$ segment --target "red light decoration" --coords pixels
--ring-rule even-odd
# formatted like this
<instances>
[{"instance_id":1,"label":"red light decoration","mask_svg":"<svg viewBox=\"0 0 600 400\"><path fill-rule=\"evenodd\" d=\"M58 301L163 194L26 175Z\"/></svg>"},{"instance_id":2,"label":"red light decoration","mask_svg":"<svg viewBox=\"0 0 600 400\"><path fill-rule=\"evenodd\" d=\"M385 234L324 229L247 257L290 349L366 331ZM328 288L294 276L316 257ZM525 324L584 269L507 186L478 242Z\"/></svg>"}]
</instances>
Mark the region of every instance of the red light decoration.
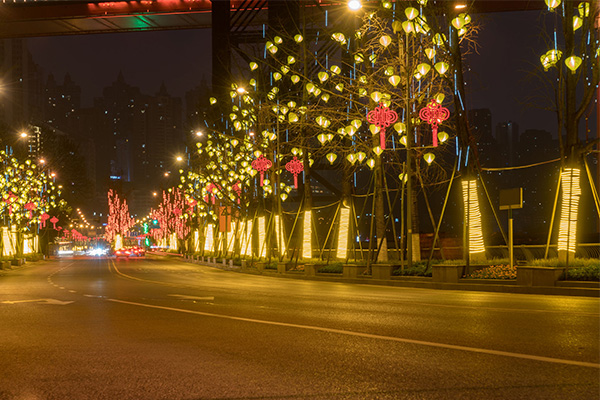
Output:
<instances>
[{"instance_id":1,"label":"red light decoration","mask_svg":"<svg viewBox=\"0 0 600 400\"><path fill-rule=\"evenodd\" d=\"M33 209L34 211L37 207L38 206L34 203L30 202L24 205L24 208L29 211L29 219L32 219L33 217Z\"/></svg>"},{"instance_id":2,"label":"red light decoration","mask_svg":"<svg viewBox=\"0 0 600 400\"><path fill-rule=\"evenodd\" d=\"M55 216L51 218L50 221L53 225L53 229L57 230L59 230L63 228L59 227L59 229L57 229L56 224L59 220L56 216Z\"/></svg>"},{"instance_id":3,"label":"red light decoration","mask_svg":"<svg viewBox=\"0 0 600 400\"><path fill-rule=\"evenodd\" d=\"M9 196L8 197L5 201L6 204L7 202L9 213L9 215L12 215L12 205L16 200L19 197L14 194L15 193L9 192Z\"/></svg>"},{"instance_id":4,"label":"red light decoration","mask_svg":"<svg viewBox=\"0 0 600 400\"><path fill-rule=\"evenodd\" d=\"M111 189L108 193L108 198L109 212L108 219L105 231L105 236L108 241L112 241L117 233L125 237L130 228L134 226L135 220L130 215L129 209L126 200L121 200L118 194Z\"/></svg>"},{"instance_id":5,"label":"red light decoration","mask_svg":"<svg viewBox=\"0 0 600 400\"><path fill-rule=\"evenodd\" d=\"M303 165L303 163L297 159L294 155L293 159L286 164L286 170L294 175L294 186L297 190L298 185L297 180L297 175L303 171L304 170Z\"/></svg>"},{"instance_id":6,"label":"red light decoration","mask_svg":"<svg viewBox=\"0 0 600 400\"><path fill-rule=\"evenodd\" d=\"M382 103L379 103L379 106L378 106L367 114L367 119L370 123L375 125L380 128L380 145L381 149L385 149L385 132L386 128L397 121L398 115L395 111L391 110Z\"/></svg>"},{"instance_id":7,"label":"red light decoration","mask_svg":"<svg viewBox=\"0 0 600 400\"><path fill-rule=\"evenodd\" d=\"M420 110L419 115L420 118L428 123L432 126L433 146L436 147L438 146L438 136L437 138L438 125L449 118L450 113L447 108L443 107L433 98L425 107Z\"/></svg>"},{"instance_id":8,"label":"red light decoration","mask_svg":"<svg viewBox=\"0 0 600 400\"><path fill-rule=\"evenodd\" d=\"M265 172L272 167L272 162L268 159L261 155L260 157L254 160L251 165L252 165L253 170L254 169L260 173L260 184L261 188L263 186L264 172Z\"/></svg>"},{"instance_id":9,"label":"red light decoration","mask_svg":"<svg viewBox=\"0 0 600 400\"><path fill-rule=\"evenodd\" d=\"M42 227L46 228L46 222L50 217L50 215L46 213L44 213L40 216L40 220Z\"/></svg>"},{"instance_id":10,"label":"red light decoration","mask_svg":"<svg viewBox=\"0 0 600 400\"><path fill-rule=\"evenodd\" d=\"M237 202L239 205L240 203L240 199L242 190L241 187L241 183L242 182L238 181L232 186L232 188L236 193L238 197Z\"/></svg>"}]
</instances>

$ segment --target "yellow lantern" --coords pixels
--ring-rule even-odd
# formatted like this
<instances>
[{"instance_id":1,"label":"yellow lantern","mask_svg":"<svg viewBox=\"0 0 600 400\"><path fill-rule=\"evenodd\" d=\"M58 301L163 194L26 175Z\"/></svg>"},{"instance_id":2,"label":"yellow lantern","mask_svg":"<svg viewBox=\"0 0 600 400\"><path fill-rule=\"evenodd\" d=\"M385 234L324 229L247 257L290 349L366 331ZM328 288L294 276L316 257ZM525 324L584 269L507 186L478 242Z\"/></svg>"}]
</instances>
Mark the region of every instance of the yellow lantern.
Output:
<instances>
[{"instance_id":1,"label":"yellow lantern","mask_svg":"<svg viewBox=\"0 0 600 400\"><path fill-rule=\"evenodd\" d=\"M371 169L373 169L375 165L375 160L373 159L368 159L366 163L369 167Z\"/></svg>"},{"instance_id":2,"label":"yellow lantern","mask_svg":"<svg viewBox=\"0 0 600 400\"><path fill-rule=\"evenodd\" d=\"M347 154L349 155L345 158L352 164L354 164L357 160L357 159L356 155L351 153L352 154Z\"/></svg>"},{"instance_id":3,"label":"yellow lantern","mask_svg":"<svg viewBox=\"0 0 600 400\"><path fill-rule=\"evenodd\" d=\"M357 153L357 158L359 162L361 162L366 158L366 154L364 152L361 152Z\"/></svg>"},{"instance_id":4,"label":"yellow lantern","mask_svg":"<svg viewBox=\"0 0 600 400\"><path fill-rule=\"evenodd\" d=\"M295 57L293 56L288 56L287 61L288 64L294 64L296 61Z\"/></svg>"},{"instance_id":5,"label":"yellow lantern","mask_svg":"<svg viewBox=\"0 0 600 400\"><path fill-rule=\"evenodd\" d=\"M590 8L590 4L587 2L582 2L578 5L578 9L580 17L587 17L589 16Z\"/></svg>"},{"instance_id":6,"label":"yellow lantern","mask_svg":"<svg viewBox=\"0 0 600 400\"><path fill-rule=\"evenodd\" d=\"M355 129L359 129L362 125L362 121L358 119L354 119L356 120L351 121L351 124Z\"/></svg>"},{"instance_id":7,"label":"yellow lantern","mask_svg":"<svg viewBox=\"0 0 600 400\"><path fill-rule=\"evenodd\" d=\"M342 92L344 88L344 84L342 83L340 83L336 85L335 88L337 90L340 92Z\"/></svg>"},{"instance_id":8,"label":"yellow lantern","mask_svg":"<svg viewBox=\"0 0 600 400\"><path fill-rule=\"evenodd\" d=\"M390 43L391 45L392 40L390 36L386 35L385 35L381 37L379 41L382 46L387 47Z\"/></svg>"},{"instance_id":9,"label":"yellow lantern","mask_svg":"<svg viewBox=\"0 0 600 400\"><path fill-rule=\"evenodd\" d=\"M329 164L333 164L336 159L337 159L337 155L334 153L328 153L326 156L327 160L331 163Z\"/></svg>"},{"instance_id":10,"label":"yellow lantern","mask_svg":"<svg viewBox=\"0 0 600 400\"><path fill-rule=\"evenodd\" d=\"M435 63L434 67L436 70L440 75L444 75L447 71L449 67L448 63L442 61Z\"/></svg>"},{"instance_id":11,"label":"yellow lantern","mask_svg":"<svg viewBox=\"0 0 600 400\"><path fill-rule=\"evenodd\" d=\"M324 134L319 134L317 137L318 140L323 146L326 141L326 135Z\"/></svg>"},{"instance_id":12,"label":"yellow lantern","mask_svg":"<svg viewBox=\"0 0 600 400\"><path fill-rule=\"evenodd\" d=\"M444 131L440 131L439 133L438 131L438 138L441 143L444 143L449 137L448 133Z\"/></svg>"},{"instance_id":13,"label":"yellow lantern","mask_svg":"<svg viewBox=\"0 0 600 400\"><path fill-rule=\"evenodd\" d=\"M370 124L369 129L373 135L379 133L380 129L381 128L373 124Z\"/></svg>"},{"instance_id":14,"label":"yellow lantern","mask_svg":"<svg viewBox=\"0 0 600 400\"><path fill-rule=\"evenodd\" d=\"M380 92L376 91L374 92L372 92L370 97L371 97L372 100L378 103L382 98L382 94Z\"/></svg>"},{"instance_id":15,"label":"yellow lantern","mask_svg":"<svg viewBox=\"0 0 600 400\"><path fill-rule=\"evenodd\" d=\"M213 105L217 103L217 99L213 97L210 97L209 100L210 104Z\"/></svg>"},{"instance_id":16,"label":"yellow lantern","mask_svg":"<svg viewBox=\"0 0 600 400\"><path fill-rule=\"evenodd\" d=\"M294 38L295 42L300 43L303 41L303 36L300 34L298 34L294 36Z\"/></svg>"},{"instance_id":17,"label":"yellow lantern","mask_svg":"<svg viewBox=\"0 0 600 400\"><path fill-rule=\"evenodd\" d=\"M402 145L407 146L407 137L408 136L404 135L402 136L401 136L399 140Z\"/></svg>"},{"instance_id":18,"label":"yellow lantern","mask_svg":"<svg viewBox=\"0 0 600 400\"><path fill-rule=\"evenodd\" d=\"M549 9L553 10L561 4L561 0L545 0L545 2Z\"/></svg>"},{"instance_id":19,"label":"yellow lantern","mask_svg":"<svg viewBox=\"0 0 600 400\"><path fill-rule=\"evenodd\" d=\"M375 146L377 147L373 148L373 152L378 156L380 156L383 151L381 147L379 146Z\"/></svg>"},{"instance_id":20,"label":"yellow lantern","mask_svg":"<svg viewBox=\"0 0 600 400\"><path fill-rule=\"evenodd\" d=\"M425 51L426 56L430 59L433 59L435 57L436 53L435 49L431 48L424 49L426 50Z\"/></svg>"},{"instance_id":21,"label":"yellow lantern","mask_svg":"<svg viewBox=\"0 0 600 400\"><path fill-rule=\"evenodd\" d=\"M582 59L580 57L576 56L572 56L568 57L565 61L566 66L574 73L581 64L582 63Z\"/></svg>"},{"instance_id":22,"label":"yellow lantern","mask_svg":"<svg viewBox=\"0 0 600 400\"><path fill-rule=\"evenodd\" d=\"M428 64L426 63L422 63L418 65L417 64L416 71L422 76L426 75L429 71L431 68L432 67Z\"/></svg>"},{"instance_id":23,"label":"yellow lantern","mask_svg":"<svg viewBox=\"0 0 600 400\"><path fill-rule=\"evenodd\" d=\"M336 65L332 65L330 68L330 69L332 73L337 75L341 73L341 69L340 67Z\"/></svg>"},{"instance_id":24,"label":"yellow lantern","mask_svg":"<svg viewBox=\"0 0 600 400\"><path fill-rule=\"evenodd\" d=\"M323 72L319 72L318 75L319 80L323 83L324 82L329 78L329 74L328 76L327 72L321 71Z\"/></svg>"},{"instance_id":25,"label":"yellow lantern","mask_svg":"<svg viewBox=\"0 0 600 400\"><path fill-rule=\"evenodd\" d=\"M316 87L313 83L307 83L306 85L306 89L308 93L313 93L315 91Z\"/></svg>"},{"instance_id":26,"label":"yellow lantern","mask_svg":"<svg viewBox=\"0 0 600 400\"><path fill-rule=\"evenodd\" d=\"M295 84L296 84L300 81L300 77L297 75L292 75L290 78L291 81Z\"/></svg>"},{"instance_id":27,"label":"yellow lantern","mask_svg":"<svg viewBox=\"0 0 600 400\"><path fill-rule=\"evenodd\" d=\"M257 69L258 68L258 64L255 62L250 62L249 65L251 70L253 71Z\"/></svg>"},{"instance_id":28,"label":"yellow lantern","mask_svg":"<svg viewBox=\"0 0 600 400\"><path fill-rule=\"evenodd\" d=\"M390 77L389 76L388 81L395 87L399 84L401 80L400 76L396 75L394 75Z\"/></svg>"},{"instance_id":29,"label":"yellow lantern","mask_svg":"<svg viewBox=\"0 0 600 400\"><path fill-rule=\"evenodd\" d=\"M288 198L288 194L285 192L284 192L280 194L280 197L282 201L284 201Z\"/></svg>"},{"instance_id":30,"label":"yellow lantern","mask_svg":"<svg viewBox=\"0 0 600 400\"><path fill-rule=\"evenodd\" d=\"M578 16L573 16L573 30L575 31L583 26L583 19Z\"/></svg>"},{"instance_id":31,"label":"yellow lantern","mask_svg":"<svg viewBox=\"0 0 600 400\"><path fill-rule=\"evenodd\" d=\"M405 9L405 14L408 19L411 20L415 19L419 14L419 11L415 8L413 7L409 7Z\"/></svg>"},{"instance_id":32,"label":"yellow lantern","mask_svg":"<svg viewBox=\"0 0 600 400\"><path fill-rule=\"evenodd\" d=\"M457 30L462 29L465 25L465 19L462 17L459 16L455 18L451 21L453 27L454 26Z\"/></svg>"},{"instance_id":33,"label":"yellow lantern","mask_svg":"<svg viewBox=\"0 0 600 400\"><path fill-rule=\"evenodd\" d=\"M281 79L282 78L282 74L278 72L274 72L276 73L272 73L274 74L272 75L274 80L277 81Z\"/></svg>"},{"instance_id":34,"label":"yellow lantern","mask_svg":"<svg viewBox=\"0 0 600 400\"><path fill-rule=\"evenodd\" d=\"M423 155L424 158L427 163L430 164L434 161L435 157L435 155L433 153L429 152Z\"/></svg>"},{"instance_id":35,"label":"yellow lantern","mask_svg":"<svg viewBox=\"0 0 600 400\"><path fill-rule=\"evenodd\" d=\"M442 103L445 98L445 95L442 93L437 93L434 97L434 98L439 104L443 104Z\"/></svg>"},{"instance_id":36,"label":"yellow lantern","mask_svg":"<svg viewBox=\"0 0 600 400\"><path fill-rule=\"evenodd\" d=\"M402 27L406 34L407 33L413 33L415 30L413 22L409 21L405 21L402 23Z\"/></svg>"},{"instance_id":37,"label":"yellow lantern","mask_svg":"<svg viewBox=\"0 0 600 400\"><path fill-rule=\"evenodd\" d=\"M327 103L330 97L330 95L326 93L322 95L321 98L323 101Z\"/></svg>"}]
</instances>

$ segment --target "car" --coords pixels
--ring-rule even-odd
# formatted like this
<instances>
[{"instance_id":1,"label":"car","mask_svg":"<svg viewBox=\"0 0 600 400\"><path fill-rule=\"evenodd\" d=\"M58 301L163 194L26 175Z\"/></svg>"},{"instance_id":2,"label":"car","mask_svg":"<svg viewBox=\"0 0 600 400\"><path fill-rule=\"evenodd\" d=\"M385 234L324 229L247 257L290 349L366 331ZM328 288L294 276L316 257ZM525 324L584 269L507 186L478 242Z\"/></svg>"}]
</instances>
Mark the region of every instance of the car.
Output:
<instances>
[{"instance_id":1,"label":"car","mask_svg":"<svg viewBox=\"0 0 600 400\"><path fill-rule=\"evenodd\" d=\"M116 250L115 251L115 255L117 258L122 257L128 258L131 254L131 251L128 249L121 248Z\"/></svg>"}]
</instances>

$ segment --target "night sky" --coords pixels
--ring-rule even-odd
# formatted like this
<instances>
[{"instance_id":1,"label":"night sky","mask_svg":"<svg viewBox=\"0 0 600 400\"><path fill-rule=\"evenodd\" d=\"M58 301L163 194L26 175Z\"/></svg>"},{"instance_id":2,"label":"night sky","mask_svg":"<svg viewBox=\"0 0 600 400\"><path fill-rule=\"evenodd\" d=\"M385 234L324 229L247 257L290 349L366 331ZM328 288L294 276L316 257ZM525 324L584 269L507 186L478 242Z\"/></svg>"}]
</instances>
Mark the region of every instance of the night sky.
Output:
<instances>
[{"instance_id":1,"label":"night sky","mask_svg":"<svg viewBox=\"0 0 600 400\"><path fill-rule=\"evenodd\" d=\"M155 94L164 80L170 95L183 97L186 91L198 85L204 75L210 84L211 70L211 46L209 30L180 30L172 31L34 38L28 40L28 45L36 62L41 65L46 73L52 72L58 82L62 82L65 73L69 72L73 80L82 87L84 106L90 105L93 97L101 96L102 88L115 81L119 71L123 71L126 82L141 88L144 93ZM471 71L467 75L467 108L489 108L492 112L494 135L496 123L511 120L518 123L521 132L527 129L543 129L549 131L556 137L556 118L554 113L540 108L549 106L547 96L539 96L539 82L530 75L540 68L539 57L549 49L541 36L540 12L531 11L474 15L474 19L482 22L478 42L478 53L470 56L468 62ZM531 101L531 94L538 94L538 101Z\"/></svg>"}]
</instances>

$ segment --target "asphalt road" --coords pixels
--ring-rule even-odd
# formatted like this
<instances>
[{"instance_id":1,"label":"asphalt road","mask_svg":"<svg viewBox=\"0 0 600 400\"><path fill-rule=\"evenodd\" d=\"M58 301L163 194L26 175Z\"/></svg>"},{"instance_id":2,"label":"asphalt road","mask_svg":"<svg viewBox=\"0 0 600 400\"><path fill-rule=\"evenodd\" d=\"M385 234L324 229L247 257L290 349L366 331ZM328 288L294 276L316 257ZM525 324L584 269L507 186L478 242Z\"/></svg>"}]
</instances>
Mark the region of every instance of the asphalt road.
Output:
<instances>
[{"instance_id":1,"label":"asphalt road","mask_svg":"<svg viewBox=\"0 0 600 400\"><path fill-rule=\"evenodd\" d=\"M79 259L33 263L21 269L0 273L0 400L75 399L555 399L600 399L600 302L593 298L431 290L307 281L242 274L180 262L153 259L119 260L103 259Z\"/></svg>"}]
</instances>

